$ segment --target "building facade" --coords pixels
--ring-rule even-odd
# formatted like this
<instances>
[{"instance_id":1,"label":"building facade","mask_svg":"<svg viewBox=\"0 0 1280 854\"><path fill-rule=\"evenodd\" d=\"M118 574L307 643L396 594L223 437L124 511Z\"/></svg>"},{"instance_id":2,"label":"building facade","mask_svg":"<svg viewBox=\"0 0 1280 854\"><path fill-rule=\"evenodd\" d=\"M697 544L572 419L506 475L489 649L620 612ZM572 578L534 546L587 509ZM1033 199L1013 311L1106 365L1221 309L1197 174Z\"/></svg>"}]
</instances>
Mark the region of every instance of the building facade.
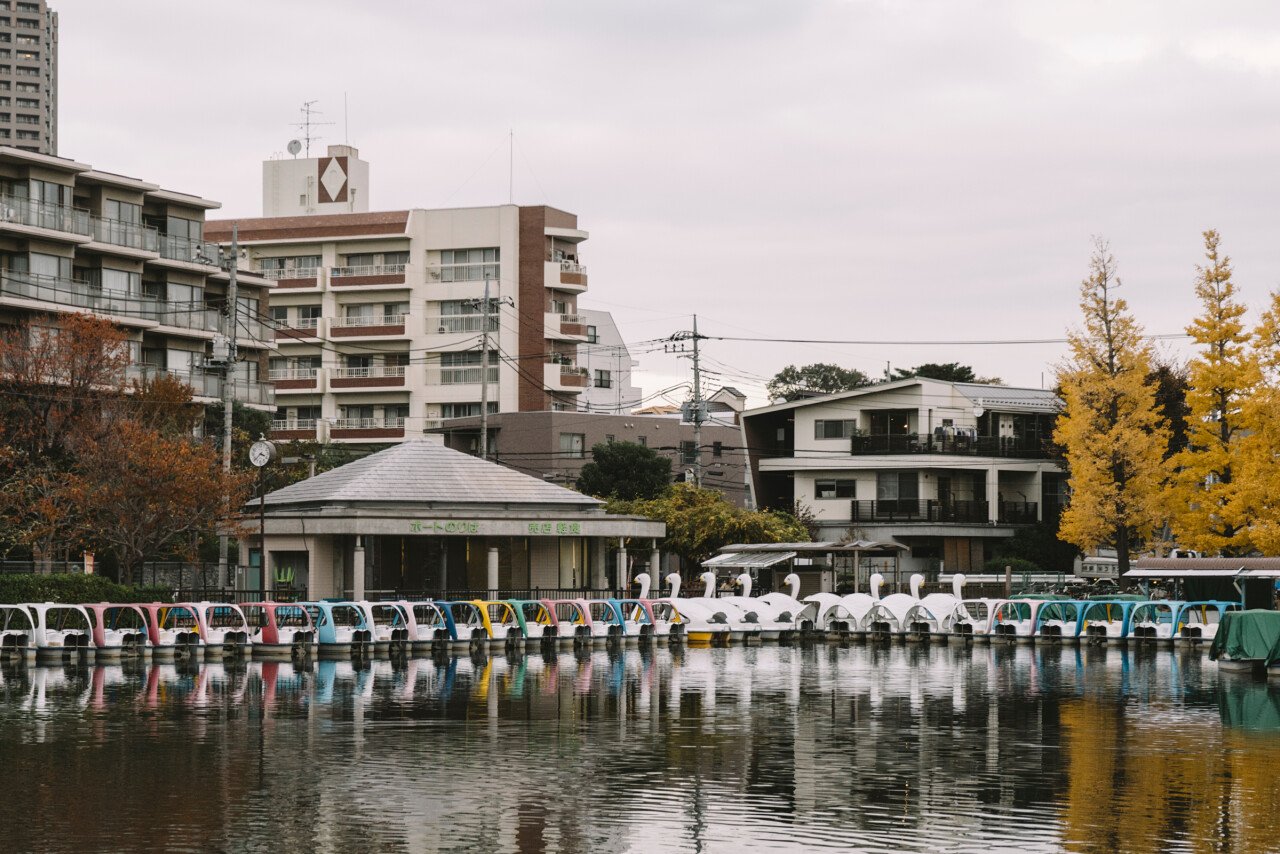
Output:
<instances>
[{"instance_id":1,"label":"building facade","mask_svg":"<svg viewBox=\"0 0 1280 854\"><path fill-rule=\"evenodd\" d=\"M249 268L273 283L269 320L278 333L268 369L279 403L272 437L370 445L397 442L441 425L445 419L479 414L485 381L490 411L575 410L592 377L578 362L578 345L587 340L587 325L577 309L577 297L587 289L587 274L579 253L588 233L578 228L577 216L545 206L498 205L493 207L308 215L218 221L209 225L208 238L228 246L234 225ZM483 295L489 293L489 353L482 367Z\"/></svg>"},{"instance_id":2,"label":"building facade","mask_svg":"<svg viewBox=\"0 0 1280 854\"><path fill-rule=\"evenodd\" d=\"M902 543L911 550L902 560L903 572L971 572L981 568L998 542L1012 536L1019 527L1055 519L1064 499L1065 475L1047 449L1060 401L1049 391L914 378L752 410L743 413L743 442L750 450L751 484L755 500L764 508L787 508L798 502L812 510L822 540L861 539Z\"/></svg>"},{"instance_id":3,"label":"building facade","mask_svg":"<svg viewBox=\"0 0 1280 854\"><path fill-rule=\"evenodd\" d=\"M216 246L203 240L205 214L220 203L96 169L86 163L0 146L0 317L4 322L86 312L105 317L128 332L132 358L130 377L141 379L165 372L186 382L198 403L221 402L224 374L211 366L215 341L230 333L226 305L230 275ZM263 381L273 333L258 317L272 281L243 273L239 278L239 338L241 359L232 375L234 399L256 408L274 410L271 386Z\"/></svg>"},{"instance_id":4,"label":"building facade","mask_svg":"<svg viewBox=\"0 0 1280 854\"><path fill-rule=\"evenodd\" d=\"M641 390L632 384L632 371L639 364L633 358L611 314L605 311L580 308L579 312L586 325L587 336L585 343L579 345L579 363L588 373L590 382L579 398L579 408L585 411L618 414L624 414L639 406L643 396Z\"/></svg>"},{"instance_id":5,"label":"building facade","mask_svg":"<svg viewBox=\"0 0 1280 854\"><path fill-rule=\"evenodd\" d=\"M330 145L323 157L307 157L274 158L263 162L263 217L275 217L346 213L365 213L369 211L369 164L361 159L356 148L345 145Z\"/></svg>"},{"instance_id":6,"label":"building facade","mask_svg":"<svg viewBox=\"0 0 1280 854\"><path fill-rule=\"evenodd\" d=\"M584 465L592 460L592 447L613 442L630 442L646 446L672 461L673 478L678 481L688 479L699 452L694 436L694 426L675 415L615 415L600 413L546 412L501 413L489 417L490 456L494 461L550 482L574 486ZM741 434L736 423L731 419L703 423L700 450L704 486L720 491L737 506L745 506L748 494L746 481L747 457L740 443ZM446 447L472 454L479 453L479 417L447 420L441 429Z\"/></svg>"},{"instance_id":7,"label":"building facade","mask_svg":"<svg viewBox=\"0 0 1280 854\"><path fill-rule=\"evenodd\" d=\"M58 15L42 0L0 0L0 144L47 155L57 155L57 85Z\"/></svg>"}]
</instances>

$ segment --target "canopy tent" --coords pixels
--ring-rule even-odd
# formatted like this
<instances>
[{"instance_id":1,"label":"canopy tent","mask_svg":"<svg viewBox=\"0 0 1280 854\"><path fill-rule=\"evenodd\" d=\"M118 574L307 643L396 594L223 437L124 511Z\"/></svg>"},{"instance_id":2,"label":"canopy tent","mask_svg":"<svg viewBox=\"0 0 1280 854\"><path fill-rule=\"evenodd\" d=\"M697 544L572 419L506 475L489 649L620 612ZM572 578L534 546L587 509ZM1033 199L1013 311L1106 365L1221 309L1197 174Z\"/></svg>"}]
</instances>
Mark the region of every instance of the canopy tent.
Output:
<instances>
[{"instance_id":1,"label":"canopy tent","mask_svg":"<svg viewBox=\"0 0 1280 854\"><path fill-rule=\"evenodd\" d=\"M855 575L862 556L876 556L893 559L892 572L885 572L892 582L900 582L899 555L909 550L909 546L893 541L858 540L840 542L836 541L784 543L732 544L721 547L720 553L703 562L703 566L714 570L720 567L746 568L750 570L767 569L785 561L798 561L793 570L800 576L802 594L817 592L832 592L836 584L836 558L852 558ZM811 558L830 557L832 566L814 565Z\"/></svg>"},{"instance_id":2,"label":"canopy tent","mask_svg":"<svg viewBox=\"0 0 1280 854\"><path fill-rule=\"evenodd\" d=\"M797 555L794 551L776 552L741 552L720 554L712 557L702 562L702 566L712 569L727 568L766 568L791 559Z\"/></svg>"}]
</instances>

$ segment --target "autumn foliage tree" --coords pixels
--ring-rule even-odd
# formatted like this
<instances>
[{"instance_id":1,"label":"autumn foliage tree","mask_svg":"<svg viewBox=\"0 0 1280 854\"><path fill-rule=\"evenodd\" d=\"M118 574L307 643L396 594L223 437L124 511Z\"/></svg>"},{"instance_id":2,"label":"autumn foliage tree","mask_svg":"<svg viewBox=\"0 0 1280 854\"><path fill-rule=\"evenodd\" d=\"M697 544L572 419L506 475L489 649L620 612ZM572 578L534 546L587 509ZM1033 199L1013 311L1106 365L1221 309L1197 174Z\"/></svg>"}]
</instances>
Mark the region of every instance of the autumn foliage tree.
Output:
<instances>
[{"instance_id":1,"label":"autumn foliage tree","mask_svg":"<svg viewBox=\"0 0 1280 854\"><path fill-rule=\"evenodd\" d=\"M1060 519L1059 537L1085 550L1109 545L1117 551L1120 573L1127 571L1131 552L1150 536L1163 521L1160 496L1164 478L1162 459L1168 444L1167 430L1157 410L1152 373L1153 354L1138 322L1130 315L1126 301L1115 294L1121 284L1108 245L1100 239L1095 245L1089 276L1081 284L1082 327L1069 333L1070 356L1057 373L1065 404L1053 437L1062 448L1069 474L1070 500Z\"/></svg>"},{"instance_id":2,"label":"autumn foliage tree","mask_svg":"<svg viewBox=\"0 0 1280 854\"><path fill-rule=\"evenodd\" d=\"M1241 417L1248 430L1240 439L1235 461L1238 504L1249 519L1249 539L1254 549L1265 555L1280 555L1280 416L1280 337L1280 291L1270 294L1270 303L1251 335L1258 381L1252 394L1242 402Z\"/></svg>"},{"instance_id":3,"label":"autumn foliage tree","mask_svg":"<svg viewBox=\"0 0 1280 854\"><path fill-rule=\"evenodd\" d=\"M1195 290L1202 312L1186 330L1199 350L1188 366L1188 446L1171 458L1170 522L1179 545L1211 554L1241 555L1250 553L1250 515L1237 469L1237 456L1247 431L1246 406L1261 378L1245 322L1246 306L1238 300L1229 257L1221 252L1218 232L1211 230L1204 232L1206 263L1199 267Z\"/></svg>"}]
</instances>

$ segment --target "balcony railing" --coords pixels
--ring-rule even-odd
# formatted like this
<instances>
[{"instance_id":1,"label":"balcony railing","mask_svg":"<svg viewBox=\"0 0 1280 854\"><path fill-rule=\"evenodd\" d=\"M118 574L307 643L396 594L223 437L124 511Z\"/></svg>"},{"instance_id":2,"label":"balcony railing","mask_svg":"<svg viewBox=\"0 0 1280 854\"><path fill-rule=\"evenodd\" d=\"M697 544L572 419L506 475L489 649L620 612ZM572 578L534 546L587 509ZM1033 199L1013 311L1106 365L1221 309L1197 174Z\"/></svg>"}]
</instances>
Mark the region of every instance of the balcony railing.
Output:
<instances>
[{"instance_id":1,"label":"balcony railing","mask_svg":"<svg viewBox=\"0 0 1280 854\"><path fill-rule=\"evenodd\" d=\"M215 267L219 266L218 246L213 243L172 235L160 234L158 238L158 248L160 256L165 259L207 265Z\"/></svg>"},{"instance_id":2,"label":"balcony railing","mask_svg":"<svg viewBox=\"0 0 1280 854\"><path fill-rule=\"evenodd\" d=\"M484 314L458 314L426 317L426 327L429 332L439 334L478 333L483 330L484 322ZM497 331L499 327L499 317L497 313L491 313L489 322L490 332Z\"/></svg>"},{"instance_id":3,"label":"balcony railing","mask_svg":"<svg viewBox=\"0 0 1280 854\"><path fill-rule=\"evenodd\" d=\"M192 393L197 397L216 398L222 395L222 377L218 374L202 371L186 371L166 368L145 363L135 363L126 368L126 378L140 382L150 382L163 375L175 378L192 389Z\"/></svg>"},{"instance_id":4,"label":"balcony railing","mask_svg":"<svg viewBox=\"0 0 1280 854\"><path fill-rule=\"evenodd\" d=\"M1005 501L998 504L998 517L1000 522L1008 524L1032 524L1038 522L1038 502L1013 502Z\"/></svg>"},{"instance_id":5,"label":"balcony railing","mask_svg":"<svg viewBox=\"0 0 1280 854\"><path fill-rule=\"evenodd\" d=\"M331 278L345 278L367 276L380 276L403 275L406 269L406 264L386 264L382 265L371 265L337 266L332 268Z\"/></svg>"},{"instance_id":6,"label":"balcony railing","mask_svg":"<svg viewBox=\"0 0 1280 854\"><path fill-rule=\"evenodd\" d=\"M475 384L479 385L482 381L482 369L479 365L472 367L444 367L440 369L440 381L441 385L458 384ZM499 380L499 370L497 366L489 366L486 382L490 384L497 384Z\"/></svg>"},{"instance_id":7,"label":"balcony railing","mask_svg":"<svg viewBox=\"0 0 1280 854\"><path fill-rule=\"evenodd\" d=\"M314 430L317 423L317 419L272 419L272 430L280 431L283 430Z\"/></svg>"},{"instance_id":8,"label":"balcony railing","mask_svg":"<svg viewBox=\"0 0 1280 854\"><path fill-rule=\"evenodd\" d=\"M268 376L271 381L290 380L302 380L315 379L318 374L318 368L312 367L291 367L289 368L278 368L269 370Z\"/></svg>"},{"instance_id":9,"label":"balcony railing","mask_svg":"<svg viewBox=\"0 0 1280 854\"><path fill-rule=\"evenodd\" d=\"M271 269L257 271L257 275L270 280L276 280L313 279L317 278L317 268L313 267L307 268Z\"/></svg>"},{"instance_id":10,"label":"balcony railing","mask_svg":"<svg viewBox=\"0 0 1280 854\"><path fill-rule=\"evenodd\" d=\"M0 222L7 222L86 236L92 236L91 216L88 211L64 205L37 201L26 198L0 194Z\"/></svg>"},{"instance_id":11,"label":"balcony railing","mask_svg":"<svg viewBox=\"0 0 1280 854\"><path fill-rule=\"evenodd\" d=\"M92 220L92 235L95 241L148 252L159 252L159 235L156 229L136 223L107 219L94 216Z\"/></svg>"},{"instance_id":12,"label":"balcony railing","mask_svg":"<svg viewBox=\"0 0 1280 854\"><path fill-rule=\"evenodd\" d=\"M984 501L941 501L933 499L884 499L880 500L852 500L851 505L851 521L897 521L983 524L988 522L988 503Z\"/></svg>"},{"instance_id":13,"label":"balcony railing","mask_svg":"<svg viewBox=\"0 0 1280 854\"><path fill-rule=\"evenodd\" d=\"M285 319L275 321L276 323L284 328L299 330L314 330L318 328L319 321L319 317L297 317L291 320Z\"/></svg>"},{"instance_id":14,"label":"balcony railing","mask_svg":"<svg viewBox=\"0 0 1280 854\"><path fill-rule=\"evenodd\" d=\"M352 429L403 429L405 425L405 417L384 417L382 418L339 418L334 421L333 428L337 430Z\"/></svg>"},{"instance_id":15,"label":"balcony railing","mask_svg":"<svg viewBox=\"0 0 1280 854\"><path fill-rule=\"evenodd\" d=\"M159 313L156 319L162 324L187 329L209 332L218 332L221 328L221 314L217 310L200 308L180 304L172 305L166 302L158 302Z\"/></svg>"},{"instance_id":16,"label":"balcony railing","mask_svg":"<svg viewBox=\"0 0 1280 854\"><path fill-rule=\"evenodd\" d=\"M561 272L572 273L586 275L588 271L586 266L573 261L565 260L561 260L560 263Z\"/></svg>"},{"instance_id":17,"label":"balcony railing","mask_svg":"<svg viewBox=\"0 0 1280 854\"><path fill-rule=\"evenodd\" d=\"M590 374L589 369L575 366L570 364L560 364L560 374L562 378L569 377L574 377L589 378Z\"/></svg>"},{"instance_id":18,"label":"balcony railing","mask_svg":"<svg viewBox=\"0 0 1280 854\"><path fill-rule=\"evenodd\" d=\"M332 376L336 379L396 377L404 377L406 372L406 366L401 365L386 366L344 367L333 369Z\"/></svg>"},{"instance_id":19,"label":"balcony railing","mask_svg":"<svg viewBox=\"0 0 1280 854\"><path fill-rule=\"evenodd\" d=\"M1041 459L1049 457L1043 442L1015 437L1002 437L959 435L938 437L930 435L907 434L895 435L854 435L851 440L851 453L856 456L894 454L933 454Z\"/></svg>"},{"instance_id":20,"label":"balcony railing","mask_svg":"<svg viewBox=\"0 0 1280 854\"><path fill-rule=\"evenodd\" d=\"M585 325L587 321L584 315L577 314L560 314L560 320L561 324L581 325Z\"/></svg>"},{"instance_id":21,"label":"balcony railing","mask_svg":"<svg viewBox=\"0 0 1280 854\"><path fill-rule=\"evenodd\" d=\"M370 328L392 326L404 326L407 314L385 314L382 315L335 317L330 320L330 329Z\"/></svg>"}]
</instances>

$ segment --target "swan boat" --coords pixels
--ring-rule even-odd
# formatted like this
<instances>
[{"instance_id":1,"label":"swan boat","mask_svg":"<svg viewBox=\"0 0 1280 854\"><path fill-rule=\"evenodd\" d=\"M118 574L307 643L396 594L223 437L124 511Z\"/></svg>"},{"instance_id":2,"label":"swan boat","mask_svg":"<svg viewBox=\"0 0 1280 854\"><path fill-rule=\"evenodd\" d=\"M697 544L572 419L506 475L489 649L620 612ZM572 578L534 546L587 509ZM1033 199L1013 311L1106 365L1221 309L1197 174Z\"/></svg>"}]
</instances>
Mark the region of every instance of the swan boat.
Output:
<instances>
[{"instance_id":1,"label":"swan boat","mask_svg":"<svg viewBox=\"0 0 1280 854\"><path fill-rule=\"evenodd\" d=\"M919 600L909 608L904 618L907 641L927 641L933 638L946 638L950 633L950 625L957 605L963 599L964 575L957 573L952 577L952 593L934 593L926 595L922 598L918 597L919 587L913 584L913 593Z\"/></svg>"},{"instance_id":2,"label":"swan boat","mask_svg":"<svg viewBox=\"0 0 1280 854\"><path fill-rule=\"evenodd\" d=\"M93 655L92 625L88 611L81 605L50 603L34 603L26 606L33 616L33 638L36 651L37 662L51 662L61 660L83 659L88 660Z\"/></svg>"},{"instance_id":3,"label":"swan boat","mask_svg":"<svg viewBox=\"0 0 1280 854\"><path fill-rule=\"evenodd\" d=\"M684 637L690 644L702 644L727 645L731 639L731 630L727 614L722 611L717 611L714 606L714 599L679 596L682 579L678 573L671 573L665 579L670 587L671 593L665 601L669 603L675 611L683 628Z\"/></svg>"},{"instance_id":4,"label":"swan boat","mask_svg":"<svg viewBox=\"0 0 1280 854\"><path fill-rule=\"evenodd\" d=\"M117 661L123 657L141 658L151 654L152 648L147 628L146 613L140 605L128 604L97 603L84 606L90 615L93 627L92 637L96 661Z\"/></svg>"},{"instance_id":5,"label":"swan boat","mask_svg":"<svg viewBox=\"0 0 1280 854\"><path fill-rule=\"evenodd\" d=\"M374 650L372 629L362 608L356 603L348 601L337 601L322 600L297 603L307 610L315 627L317 639L317 652L321 658L359 657L371 654Z\"/></svg>"},{"instance_id":6,"label":"swan boat","mask_svg":"<svg viewBox=\"0 0 1280 854\"><path fill-rule=\"evenodd\" d=\"M36 648L34 639L35 627L31 612L23 606L12 604L0 604L0 661L16 661L22 663L34 663L36 659Z\"/></svg>"},{"instance_id":7,"label":"swan boat","mask_svg":"<svg viewBox=\"0 0 1280 854\"><path fill-rule=\"evenodd\" d=\"M164 661L192 660L203 656L204 640L200 632L200 623L196 607L187 603L176 604L150 603L142 606L147 618L147 628L153 651L153 658Z\"/></svg>"},{"instance_id":8,"label":"swan boat","mask_svg":"<svg viewBox=\"0 0 1280 854\"><path fill-rule=\"evenodd\" d=\"M252 655L256 658L272 659L309 657L316 642L316 630L310 614L307 609L299 604L264 601L244 604L240 606L249 626Z\"/></svg>"},{"instance_id":9,"label":"swan boat","mask_svg":"<svg viewBox=\"0 0 1280 854\"><path fill-rule=\"evenodd\" d=\"M204 642L204 658L217 660L228 654L243 657L250 654L250 629L247 619L237 604L226 603L203 602L192 604L196 610L199 630Z\"/></svg>"}]
</instances>

